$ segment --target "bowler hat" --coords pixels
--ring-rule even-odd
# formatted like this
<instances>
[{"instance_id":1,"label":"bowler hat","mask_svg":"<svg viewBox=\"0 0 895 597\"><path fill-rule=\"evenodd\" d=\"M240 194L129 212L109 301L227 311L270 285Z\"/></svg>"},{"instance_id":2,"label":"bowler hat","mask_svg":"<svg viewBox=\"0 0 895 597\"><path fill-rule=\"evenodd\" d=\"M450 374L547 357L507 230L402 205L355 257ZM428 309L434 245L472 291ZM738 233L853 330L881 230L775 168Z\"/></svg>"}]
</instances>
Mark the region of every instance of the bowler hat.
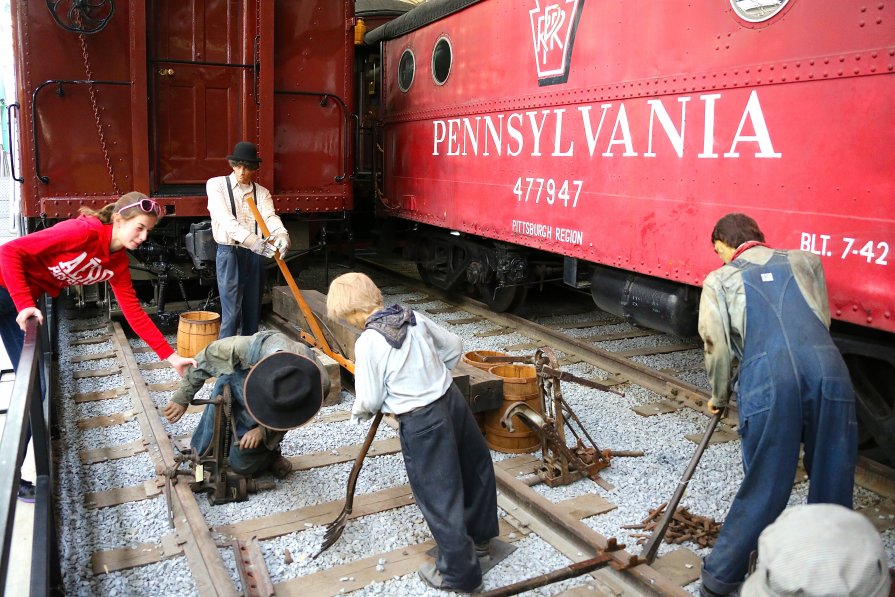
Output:
<instances>
[{"instance_id":1,"label":"bowler hat","mask_svg":"<svg viewBox=\"0 0 895 597\"><path fill-rule=\"evenodd\" d=\"M232 161L244 162L253 164L257 164L261 162L261 160L258 156L257 147L254 143L242 141L236 144L233 151L233 154L227 156L227 160Z\"/></svg>"},{"instance_id":2,"label":"bowler hat","mask_svg":"<svg viewBox=\"0 0 895 597\"><path fill-rule=\"evenodd\" d=\"M323 400L321 373L316 364L308 358L295 353L282 351L266 356L249 370L244 386L244 393L246 408L250 415L263 426L275 430L285 431L302 425L311 419L321 408Z\"/></svg>"},{"instance_id":3,"label":"bowler hat","mask_svg":"<svg viewBox=\"0 0 895 597\"><path fill-rule=\"evenodd\" d=\"M742 586L740 593L743 597L888 597L890 584L887 554L879 534L869 520L863 515L837 504L808 504L789 507L759 536L757 567Z\"/></svg>"}]
</instances>

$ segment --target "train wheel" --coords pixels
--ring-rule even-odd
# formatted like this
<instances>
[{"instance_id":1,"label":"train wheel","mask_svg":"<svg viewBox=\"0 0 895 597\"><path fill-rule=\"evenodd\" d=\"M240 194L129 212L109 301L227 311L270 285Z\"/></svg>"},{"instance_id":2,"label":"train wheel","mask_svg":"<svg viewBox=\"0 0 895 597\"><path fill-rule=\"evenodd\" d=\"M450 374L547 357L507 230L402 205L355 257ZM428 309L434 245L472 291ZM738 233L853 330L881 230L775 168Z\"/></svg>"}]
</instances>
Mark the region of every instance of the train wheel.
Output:
<instances>
[{"instance_id":1,"label":"train wheel","mask_svg":"<svg viewBox=\"0 0 895 597\"><path fill-rule=\"evenodd\" d=\"M417 261L416 265L419 276L422 282L428 285L432 284L431 274L427 268L421 263Z\"/></svg>"},{"instance_id":2,"label":"train wheel","mask_svg":"<svg viewBox=\"0 0 895 597\"><path fill-rule=\"evenodd\" d=\"M483 283L476 286L479 295L486 304L495 312L502 312L511 311L519 307L525 300L527 293L527 286L523 285L506 286L500 287L493 283Z\"/></svg>"}]
</instances>

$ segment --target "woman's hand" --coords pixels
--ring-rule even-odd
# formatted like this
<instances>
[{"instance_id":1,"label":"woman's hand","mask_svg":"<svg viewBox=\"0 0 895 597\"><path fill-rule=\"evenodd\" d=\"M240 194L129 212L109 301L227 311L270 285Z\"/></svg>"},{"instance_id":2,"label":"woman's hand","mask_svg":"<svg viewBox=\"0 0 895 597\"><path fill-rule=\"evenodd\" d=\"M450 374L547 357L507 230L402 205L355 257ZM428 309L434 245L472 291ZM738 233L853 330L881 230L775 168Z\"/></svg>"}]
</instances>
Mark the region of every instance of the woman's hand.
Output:
<instances>
[{"instance_id":1,"label":"woman's hand","mask_svg":"<svg viewBox=\"0 0 895 597\"><path fill-rule=\"evenodd\" d=\"M38 324L43 324L44 319L40 310L35 307L29 307L20 311L16 317L16 321L20 328L25 332L25 323L28 318L33 316L37 318Z\"/></svg>"},{"instance_id":2,"label":"woman's hand","mask_svg":"<svg viewBox=\"0 0 895 597\"><path fill-rule=\"evenodd\" d=\"M197 362L195 359L182 357L176 352L170 355L166 360L172 365L180 376L183 377L190 366L197 367Z\"/></svg>"}]
</instances>

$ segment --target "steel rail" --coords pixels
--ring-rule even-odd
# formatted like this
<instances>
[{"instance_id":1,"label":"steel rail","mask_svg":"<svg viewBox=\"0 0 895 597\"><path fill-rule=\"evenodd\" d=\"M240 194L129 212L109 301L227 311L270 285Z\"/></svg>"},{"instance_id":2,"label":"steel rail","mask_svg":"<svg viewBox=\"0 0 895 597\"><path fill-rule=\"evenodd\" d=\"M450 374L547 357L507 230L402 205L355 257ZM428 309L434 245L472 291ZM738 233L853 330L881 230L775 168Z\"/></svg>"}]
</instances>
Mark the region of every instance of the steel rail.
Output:
<instances>
[{"instance_id":1,"label":"steel rail","mask_svg":"<svg viewBox=\"0 0 895 597\"><path fill-rule=\"evenodd\" d=\"M204 596L237 597L239 593L233 585L228 568L221 557L218 548L205 521L192 490L187 483L178 483L172 486L170 498L174 514L174 525L178 534L185 542L183 546L192 575L200 594ZM173 442L165 430L138 365L120 323L112 323L113 336L126 378L132 380L131 397L144 438L153 443L157 448L161 466L167 469L176 467Z\"/></svg>"}]
</instances>

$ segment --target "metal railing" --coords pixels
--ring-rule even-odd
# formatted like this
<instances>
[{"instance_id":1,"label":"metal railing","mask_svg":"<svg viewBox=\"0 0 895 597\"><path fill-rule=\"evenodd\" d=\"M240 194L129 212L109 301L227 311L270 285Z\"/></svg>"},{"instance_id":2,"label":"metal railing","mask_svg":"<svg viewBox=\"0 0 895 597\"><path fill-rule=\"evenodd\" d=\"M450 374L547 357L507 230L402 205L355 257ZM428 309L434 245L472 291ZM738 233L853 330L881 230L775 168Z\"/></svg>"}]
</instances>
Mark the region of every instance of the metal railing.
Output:
<instances>
[{"instance_id":1,"label":"metal railing","mask_svg":"<svg viewBox=\"0 0 895 597\"><path fill-rule=\"evenodd\" d=\"M49 400L42 400L42 387L49 388L49 372L40 370L53 359L41 359L41 346L51 347L45 330L41 330L35 317L27 319L23 348L16 374L0 445L0 529L4 546L0 555L0 596L4 593L7 579L21 468L27 445L24 440L29 423L32 430L35 468L36 472L34 520L30 578L30 596L37 597L62 593L62 586L58 547L53 512L53 484L49 420ZM47 383L41 384L41 375Z\"/></svg>"}]
</instances>

